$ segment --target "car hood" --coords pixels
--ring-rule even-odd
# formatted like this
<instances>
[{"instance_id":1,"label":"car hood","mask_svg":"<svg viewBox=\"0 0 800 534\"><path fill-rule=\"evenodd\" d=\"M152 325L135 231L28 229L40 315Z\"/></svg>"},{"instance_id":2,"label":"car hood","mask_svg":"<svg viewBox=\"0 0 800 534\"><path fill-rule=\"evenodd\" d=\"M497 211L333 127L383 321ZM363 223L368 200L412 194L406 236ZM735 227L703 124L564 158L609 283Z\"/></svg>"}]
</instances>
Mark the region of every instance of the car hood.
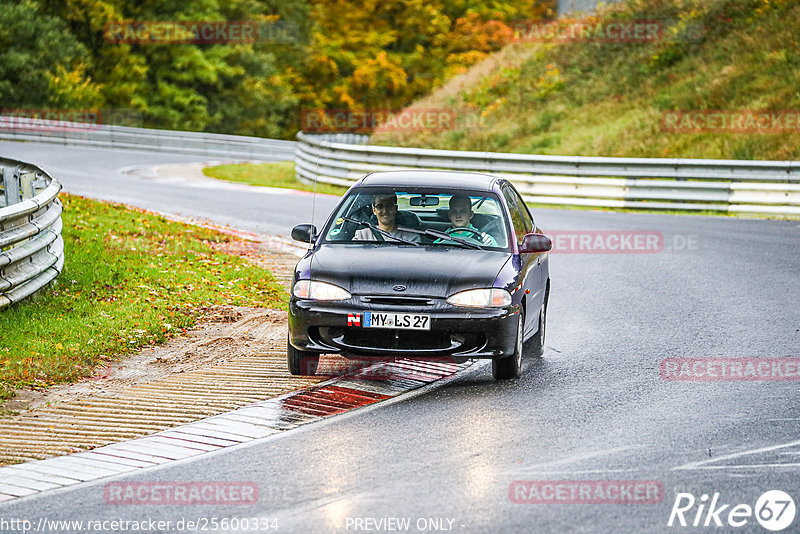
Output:
<instances>
[{"instance_id":1,"label":"car hood","mask_svg":"<svg viewBox=\"0 0 800 534\"><path fill-rule=\"evenodd\" d=\"M323 245L314 254L306 268L310 267L310 272L302 273L303 279L307 276L313 279L330 282L346 289L355 295L375 295L420 296L444 298L464 289L492 287L500 270L512 255L508 252L442 247L413 247L378 245ZM392 288L396 285L404 285L407 289L399 293Z\"/></svg>"}]
</instances>

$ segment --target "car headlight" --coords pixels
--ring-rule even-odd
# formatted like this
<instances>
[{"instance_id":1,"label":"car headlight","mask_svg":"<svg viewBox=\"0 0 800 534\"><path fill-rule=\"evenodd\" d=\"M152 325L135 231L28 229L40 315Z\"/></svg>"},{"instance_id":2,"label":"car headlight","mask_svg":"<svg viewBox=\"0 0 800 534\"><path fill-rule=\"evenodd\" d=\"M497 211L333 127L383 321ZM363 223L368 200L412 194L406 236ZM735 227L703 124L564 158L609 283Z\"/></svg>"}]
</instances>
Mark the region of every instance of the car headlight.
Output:
<instances>
[{"instance_id":1,"label":"car headlight","mask_svg":"<svg viewBox=\"0 0 800 534\"><path fill-rule=\"evenodd\" d=\"M476 289L463 291L455 294L448 298L447 302L452 305L458 306L475 307L502 307L511 305L512 301L511 295L507 290L496 288L488 289Z\"/></svg>"},{"instance_id":2,"label":"car headlight","mask_svg":"<svg viewBox=\"0 0 800 534\"><path fill-rule=\"evenodd\" d=\"M341 287L325 282L309 280L300 280L294 286L293 291L293 295L298 298L317 300L345 300L350 298L351 294Z\"/></svg>"}]
</instances>

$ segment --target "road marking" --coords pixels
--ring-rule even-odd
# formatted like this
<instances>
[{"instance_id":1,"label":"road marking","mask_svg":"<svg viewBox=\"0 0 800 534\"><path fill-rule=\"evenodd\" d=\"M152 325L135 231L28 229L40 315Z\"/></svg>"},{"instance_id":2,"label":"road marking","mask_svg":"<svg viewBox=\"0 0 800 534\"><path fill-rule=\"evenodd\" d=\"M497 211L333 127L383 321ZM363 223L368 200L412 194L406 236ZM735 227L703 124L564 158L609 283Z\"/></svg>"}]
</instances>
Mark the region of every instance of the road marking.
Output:
<instances>
[{"instance_id":1,"label":"road marking","mask_svg":"<svg viewBox=\"0 0 800 534\"><path fill-rule=\"evenodd\" d=\"M175 460L198 455L204 452L196 449L161 444L152 442L146 437L108 446L108 448L114 451L129 451L160 456L171 460ZM104 447L98 450L106 449Z\"/></svg>"},{"instance_id":2,"label":"road marking","mask_svg":"<svg viewBox=\"0 0 800 534\"><path fill-rule=\"evenodd\" d=\"M203 443L211 445L216 445L221 447L233 445L240 442L236 441L190 433L175 431L165 431L160 434L165 437L173 438L178 438L187 442L192 442Z\"/></svg>"},{"instance_id":3,"label":"road marking","mask_svg":"<svg viewBox=\"0 0 800 534\"><path fill-rule=\"evenodd\" d=\"M80 471L72 469L66 469L55 466L51 463L53 459L35 461L2 468L2 472L8 469L16 468L16 472L21 471L25 473L30 472L74 479L84 482L96 479L103 475L98 475L94 473L89 474L88 470Z\"/></svg>"},{"instance_id":4,"label":"road marking","mask_svg":"<svg viewBox=\"0 0 800 534\"><path fill-rule=\"evenodd\" d=\"M39 481L50 482L64 486L80 483L82 481L75 478L68 478L50 474L27 470L21 470L13 466L9 466L3 470L12 477L17 476L23 476L23 477Z\"/></svg>"},{"instance_id":5,"label":"road marking","mask_svg":"<svg viewBox=\"0 0 800 534\"><path fill-rule=\"evenodd\" d=\"M33 495L39 492L40 490L18 486L13 485L0 482L0 493L17 497L21 497L26 496Z\"/></svg>"},{"instance_id":6,"label":"road marking","mask_svg":"<svg viewBox=\"0 0 800 534\"><path fill-rule=\"evenodd\" d=\"M80 457L76 456L63 456L58 458L61 465L65 465L69 466L73 463L82 469L87 468L103 470L121 473L137 469L139 467L128 464L122 464L99 459L97 456L91 456L81 455Z\"/></svg>"},{"instance_id":7,"label":"road marking","mask_svg":"<svg viewBox=\"0 0 800 534\"><path fill-rule=\"evenodd\" d=\"M84 457L110 463L126 465L134 467L151 467L158 464L152 461L144 461L130 458L126 458L97 453L93 451L87 451L83 453Z\"/></svg>"},{"instance_id":8,"label":"road marking","mask_svg":"<svg viewBox=\"0 0 800 534\"><path fill-rule=\"evenodd\" d=\"M784 448L800 445L800 441L797 441L788 443L733 453L705 460L693 462L672 468L672 470L686 470L702 468L708 464L729 460L748 455L758 454L762 453L775 451ZM717 466L717 468L724 468L735 467L737 466ZM761 464L764 466L768 466L770 464ZM780 465L791 465L789 464L777 464Z\"/></svg>"},{"instance_id":9,"label":"road marking","mask_svg":"<svg viewBox=\"0 0 800 534\"><path fill-rule=\"evenodd\" d=\"M95 449L88 452L110 457L109 461L113 461L118 458L136 460L156 465L162 464L170 461L170 459L154 455L134 452L125 450L113 449L108 446L100 449Z\"/></svg>"},{"instance_id":10,"label":"road marking","mask_svg":"<svg viewBox=\"0 0 800 534\"><path fill-rule=\"evenodd\" d=\"M192 426L185 425L172 428L164 432L173 432L177 431L183 434L187 434L205 437L211 437L230 442L227 446L238 444L243 442L250 441L247 437L220 430L211 429L205 428L197 424L190 425ZM190 438L184 438L188 440Z\"/></svg>"},{"instance_id":11,"label":"road marking","mask_svg":"<svg viewBox=\"0 0 800 534\"><path fill-rule=\"evenodd\" d=\"M624 446L606 450L590 452L556 460L528 466L522 469L523 472L538 472L540 467L554 466L578 462L588 460L621 452L625 452L643 448L640 446Z\"/></svg>"},{"instance_id":12,"label":"road marking","mask_svg":"<svg viewBox=\"0 0 800 534\"><path fill-rule=\"evenodd\" d=\"M12 485L18 487L33 489L39 491L60 487L61 485L50 482L45 482L20 475L6 475L4 479L3 483Z\"/></svg>"},{"instance_id":13,"label":"road marking","mask_svg":"<svg viewBox=\"0 0 800 534\"><path fill-rule=\"evenodd\" d=\"M179 446L183 448L194 449L206 452L218 450L223 446L217 445L212 445L200 443L196 441L192 441L185 439L166 437L162 435L158 436L154 436L149 439L150 443L158 443L166 445L170 445Z\"/></svg>"},{"instance_id":14,"label":"road marking","mask_svg":"<svg viewBox=\"0 0 800 534\"><path fill-rule=\"evenodd\" d=\"M704 466L688 467L684 466L676 468L672 470L714 470L737 469L750 469L754 468L758 469L767 468L796 468L800 467L800 463L778 463L776 464L750 464L730 465L708 466Z\"/></svg>"},{"instance_id":15,"label":"road marking","mask_svg":"<svg viewBox=\"0 0 800 534\"><path fill-rule=\"evenodd\" d=\"M619 473L634 472L641 472L646 470L640 469L589 469L585 470L561 470L527 471L525 472L546 475L553 475L572 474L576 475L591 474Z\"/></svg>"},{"instance_id":16,"label":"road marking","mask_svg":"<svg viewBox=\"0 0 800 534\"><path fill-rule=\"evenodd\" d=\"M259 427L231 420L224 420L215 417L215 418L201 421L203 422L196 427L201 428L224 431L230 432L251 439L257 439L280 431L266 427Z\"/></svg>"}]
</instances>

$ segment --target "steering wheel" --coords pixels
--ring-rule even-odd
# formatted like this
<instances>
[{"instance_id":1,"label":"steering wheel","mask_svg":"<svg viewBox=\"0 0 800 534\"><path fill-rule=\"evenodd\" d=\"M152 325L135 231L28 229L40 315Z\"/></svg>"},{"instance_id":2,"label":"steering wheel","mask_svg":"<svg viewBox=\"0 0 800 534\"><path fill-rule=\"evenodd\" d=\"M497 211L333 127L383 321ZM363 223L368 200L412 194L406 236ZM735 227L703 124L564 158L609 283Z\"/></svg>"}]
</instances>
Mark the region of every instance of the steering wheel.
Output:
<instances>
[{"instance_id":1,"label":"steering wheel","mask_svg":"<svg viewBox=\"0 0 800 534\"><path fill-rule=\"evenodd\" d=\"M446 233L449 234L466 230L474 234L478 241L483 241L483 233L476 229L468 227L455 227L447 230L446 229ZM473 236L468 236L471 237Z\"/></svg>"}]
</instances>

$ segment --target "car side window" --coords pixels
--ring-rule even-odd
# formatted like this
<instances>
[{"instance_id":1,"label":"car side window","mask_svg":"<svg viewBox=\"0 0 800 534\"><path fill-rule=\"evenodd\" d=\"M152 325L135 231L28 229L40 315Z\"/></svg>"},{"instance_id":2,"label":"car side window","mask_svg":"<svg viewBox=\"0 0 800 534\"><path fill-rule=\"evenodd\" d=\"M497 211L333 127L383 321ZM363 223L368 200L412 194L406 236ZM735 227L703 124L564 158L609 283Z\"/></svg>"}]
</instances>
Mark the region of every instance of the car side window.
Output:
<instances>
[{"instance_id":1,"label":"car side window","mask_svg":"<svg viewBox=\"0 0 800 534\"><path fill-rule=\"evenodd\" d=\"M508 205L510 214L514 228L518 243L522 242L523 238L527 233L531 232L533 227L531 218L523 204L519 206L522 201L518 194L510 187L503 188L503 194Z\"/></svg>"},{"instance_id":2,"label":"car side window","mask_svg":"<svg viewBox=\"0 0 800 534\"><path fill-rule=\"evenodd\" d=\"M530 233L533 232L535 228L535 224L531 215L524 201L517 191L510 188L517 200L519 208L526 228L526 233Z\"/></svg>"}]
</instances>

